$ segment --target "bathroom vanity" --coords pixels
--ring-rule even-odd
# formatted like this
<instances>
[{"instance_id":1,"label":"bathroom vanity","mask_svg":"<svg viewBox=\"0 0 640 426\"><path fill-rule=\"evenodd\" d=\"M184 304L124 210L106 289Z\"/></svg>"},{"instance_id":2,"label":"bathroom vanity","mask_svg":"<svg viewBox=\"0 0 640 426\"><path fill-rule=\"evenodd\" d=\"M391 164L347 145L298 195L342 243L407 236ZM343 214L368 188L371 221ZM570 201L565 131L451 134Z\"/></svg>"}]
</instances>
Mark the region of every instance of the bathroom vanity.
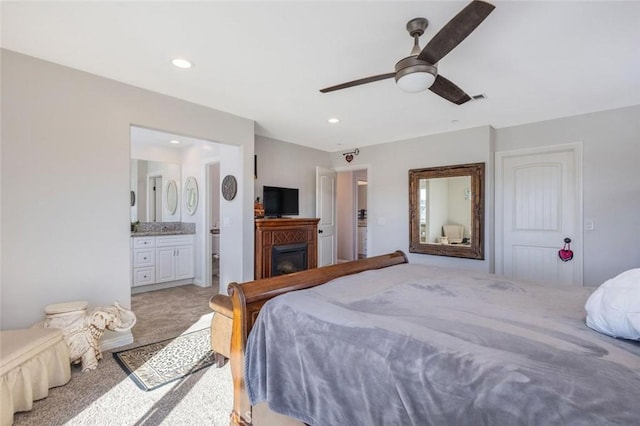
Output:
<instances>
[{"instance_id":1,"label":"bathroom vanity","mask_svg":"<svg viewBox=\"0 0 640 426\"><path fill-rule=\"evenodd\" d=\"M155 231L151 230L132 232L131 236L132 278L131 282L133 293L193 283L194 273L194 231L177 226L173 229L162 229Z\"/></svg>"}]
</instances>

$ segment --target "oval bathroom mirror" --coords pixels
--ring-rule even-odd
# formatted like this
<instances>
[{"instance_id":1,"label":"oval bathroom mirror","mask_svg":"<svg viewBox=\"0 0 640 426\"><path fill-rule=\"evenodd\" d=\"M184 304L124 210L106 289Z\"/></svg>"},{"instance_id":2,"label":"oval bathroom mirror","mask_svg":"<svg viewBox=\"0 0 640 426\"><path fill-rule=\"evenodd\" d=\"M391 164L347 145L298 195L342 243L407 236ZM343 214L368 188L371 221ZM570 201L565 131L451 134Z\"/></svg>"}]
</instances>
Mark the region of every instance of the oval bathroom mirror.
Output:
<instances>
[{"instance_id":1,"label":"oval bathroom mirror","mask_svg":"<svg viewBox=\"0 0 640 426\"><path fill-rule=\"evenodd\" d=\"M192 175L186 179L185 186L185 197L186 209L189 215L193 215L197 209L198 201L198 188L196 179Z\"/></svg>"},{"instance_id":2,"label":"oval bathroom mirror","mask_svg":"<svg viewBox=\"0 0 640 426\"><path fill-rule=\"evenodd\" d=\"M167 194L166 203L168 212L172 215L176 213L178 201L178 194L176 182L174 180L170 180L167 185Z\"/></svg>"}]
</instances>

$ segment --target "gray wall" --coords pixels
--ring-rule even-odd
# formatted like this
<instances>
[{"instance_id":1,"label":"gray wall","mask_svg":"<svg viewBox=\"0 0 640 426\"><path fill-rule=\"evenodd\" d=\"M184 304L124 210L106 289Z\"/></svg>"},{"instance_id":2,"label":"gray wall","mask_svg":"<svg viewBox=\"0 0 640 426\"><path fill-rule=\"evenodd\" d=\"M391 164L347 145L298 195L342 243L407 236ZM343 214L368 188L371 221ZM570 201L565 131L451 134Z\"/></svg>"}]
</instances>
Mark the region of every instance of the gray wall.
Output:
<instances>
[{"instance_id":1,"label":"gray wall","mask_svg":"<svg viewBox=\"0 0 640 426\"><path fill-rule=\"evenodd\" d=\"M129 188L130 124L221 143L229 152L221 152L221 174L233 173L238 179L239 191L235 201L222 204L221 215L231 219L220 240L226 253L223 281L251 279L253 275L253 250L242 250L253 245L253 217L243 214L253 208L253 169L254 125L253 121L2 49L1 54L2 115L1 220L1 327L5 329L29 326L43 317L45 306L52 303L87 299L91 306L110 304L116 299L128 307L130 302L130 211Z\"/></svg>"},{"instance_id":2,"label":"gray wall","mask_svg":"<svg viewBox=\"0 0 640 426\"><path fill-rule=\"evenodd\" d=\"M330 153L266 138L256 138L255 152L258 156L258 179L253 182L254 125L252 121L5 50L1 50L2 127L0 248L2 328L24 327L41 318L45 304L86 299L92 305L111 304L115 299L128 306L130 301L129 208L129 125L138 125L225 144L221 152L221 174L235 174L240 186L235 201L221 203L222 248L226 253L221 282L250 280L253 268L253 230L252 211L254 195L261 195L262 184L300 188L300 216L315 217L315 166L340 168L346 166L341 152ZM487 162L486 261L410 254L411 262L438 264L491 271L493 263L493 152L575 142L583 142L584 218L594 220L597 228L584 234L584 278L587 285L596 285L627 269L640 266L640 247L635 240L640 228L640 106L494 130L489 126L361 148L351 165L369 167L369 256L408 248L408 169L474 162Z\"/></svg>"},{"instance_id":3,"label":"gray wall","mask_svg":"<svg viewBox=\"0 0 640 426\"><path fill-rule=\"evenodd\" d=\"M487 163L486 188L492 188L493 183L492 166L492 129L488 126L365 147L360 147L360 154L354 158L349 167L368 167L368 223L369 257L400 249L407 253L411 262L449 266L488 271L493 268L493 259L491 251L491 240L493 233L493 218L489 210L485 218L485 260L458 259L448 257L414 254L408 253L409 237L408 192L408 169L458 164L481 162ZM333 166L339 170L347 165L341 152L332 153ZM493 200L490 194L486 198L485 209L492 205Z\"/></svg>"},{"instance_id":4,"label":"gray wall","mask_svg":"<svg viewBox=\"0 0 640 426\"><path fill-rule=\"evenodd\" d=\"M262 197L263 186L277 186L299 189L299 198L300 218L309 217L316 217L315 205L316 181L316 166L331 168L330 154L324 151L298 145L264 137L256 136L255 141L255 153L257 157L257 178L255 182L255 197Z\"/></svg>"},{"instance_id":5,"label":"gray wall","mask_svg":"<svg viewBox=\"0 0 640 426\"><path fill-rule=\"evenodd\" d=\"M583 211L585 220L593 219L596 227L593 231L584 231L584 284L594 286L628 269L640 267L640 245L637 240L640 230L640 106L631 107L499 129L495 130L495 141L496 151L501 151L580 142L583 146Z\"/></svg>"},{"instance_id":6,"label":"gray wall","mask_svg":"<svg viewBox=\"0 0 640 426\"><path fill-rule=\"evenodd\" d=\"M411 262L443 265L472 269L493 270L494 230L494 178L493 173L495 152L581 142L583 146L583 210L585 220L592 219L595 223L594 231L584 231L584 285L595 286L628 269L640 267L640 244L635 240L640 231L640 106L625 108L499 129L494 129L488 126L360 148L360 155L355 157L351 165L369 165L369 198L368 219L371 256L399 249L408 251L408 169L486 161L485 256L485 261L408 254ZM345 165L342 153L332 153L333 166L339 169Z\"/></svg>"}]
</instances>

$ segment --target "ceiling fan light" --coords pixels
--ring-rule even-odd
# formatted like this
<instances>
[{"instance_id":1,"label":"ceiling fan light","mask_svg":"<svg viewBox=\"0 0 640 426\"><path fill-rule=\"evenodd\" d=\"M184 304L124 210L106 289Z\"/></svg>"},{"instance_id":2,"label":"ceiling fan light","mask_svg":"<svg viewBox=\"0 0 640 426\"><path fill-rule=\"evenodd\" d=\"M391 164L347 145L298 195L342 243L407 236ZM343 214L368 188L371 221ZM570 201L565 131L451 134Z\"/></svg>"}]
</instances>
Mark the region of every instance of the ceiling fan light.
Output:
<instances>
[{"instance_id":1,"label":"ceiling fan light","mask_svg":"<svg viewBox=\"0 0 640 426\"><path fill-rule=\"evenodd\" d=\"M435 80L435 76L428 72L415 72L404 75L397 80L397 85L404 91L414 93L423 91L429 88L433 84Z\"/></svg>"}]
</instances>

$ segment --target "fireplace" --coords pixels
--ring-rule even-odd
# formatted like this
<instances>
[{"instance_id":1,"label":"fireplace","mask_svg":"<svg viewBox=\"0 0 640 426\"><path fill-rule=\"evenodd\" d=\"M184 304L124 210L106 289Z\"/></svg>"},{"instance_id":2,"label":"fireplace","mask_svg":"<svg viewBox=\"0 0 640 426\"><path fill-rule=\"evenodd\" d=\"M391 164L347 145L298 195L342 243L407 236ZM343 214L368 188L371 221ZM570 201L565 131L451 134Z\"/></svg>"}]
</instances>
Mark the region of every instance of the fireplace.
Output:
<instances>
[{"instance_id":1,"label":"fireplace","mask_svg":"<svg viewBox=\"0 0 640 426\"><path fill-rule=\"evenodd\" d=\"M283 275L308 269L307 254L307 243L298 243L296 244L280 245L272 247L272 253L271 276Z\"/></svg>"},{"instance_id":2,"label":"fireplace","mask_svg":"<svg viewBox=\"0 0 640 426\"><path fill-rule=\"evenodd\" d=\"M271 271L275 271L273 258L276 257L276 252L285 248L304 249L306 254L296 253L283 253L287 260L295 265L304 265L303 270L317 268L318 218L279 218L277 219L255 219L255 279L267 278L272 276ZM287 265L286 272L292 269ZM281 274L274 272L273 276Z\"/></svg>"}]
</instances>

